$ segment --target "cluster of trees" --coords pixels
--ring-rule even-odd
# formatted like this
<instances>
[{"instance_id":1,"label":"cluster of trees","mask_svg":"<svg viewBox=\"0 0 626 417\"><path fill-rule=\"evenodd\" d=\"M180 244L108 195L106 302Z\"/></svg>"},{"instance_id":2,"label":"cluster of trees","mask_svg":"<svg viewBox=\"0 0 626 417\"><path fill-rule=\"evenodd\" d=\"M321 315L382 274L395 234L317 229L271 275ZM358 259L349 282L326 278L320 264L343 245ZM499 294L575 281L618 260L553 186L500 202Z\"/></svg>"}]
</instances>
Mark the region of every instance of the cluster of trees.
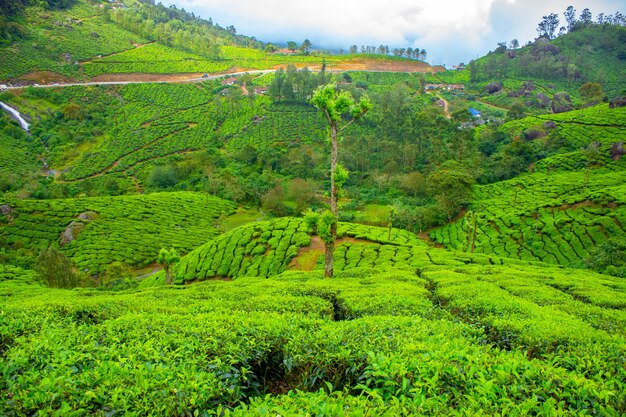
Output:
<instances>
[{"instance_id":1,"label":"cluster of trees","mask_svg":"<svg viewBox=\"0 0 626 417\"><path fill-rule=\"evenodd\" d=\"M323 71L316 73L311 72L306 67L299 71L294 65L289 65L285 70L281 69L277 70L269 86L268 94L274 101L291 102L306 102L313 92L318 86L326 83L328 79L328 75Z\"/></svg>"},{"instance_id":2,"label":"cluster of trees","mask_svg":"<svg viewBox=\"0 0 626 417\"><path fill-rule=\"evenodd\" d=\"M424 49L410 47L404 48L395 48L391 51L388 45L382 45L378 46L360 45L360 53L365 54L394 55L392 56L403 57L424 61L427 56L427 51ZM355 54L359 53L358 45L352 45L349 49L350 54Z\"/></svg>"},{"instance_id":3,"label":"cluster of trees","mask_svg":"<svg viewBox=\"0 0 626 417\"><path fill-rule=\"evenodd\" d=\"M559 27L560 22L559 17L556 13L551 13L543 17L536 30L539 36L549 39L553 39L556 37L594 24L593 20L593 16L589 8L584 8L577 19L576 17L576 10L570 5L563 13L565 25ZM607 25L626 26L626 17L618 11L614 15L601 13L597 17L595 24L602 25Z\"/></svg>"},{"instance_id":4,"label":"cluster of trees","mask_svg":"<svg viewBox=\"0 0 626 417\"><path fill-rule=\"evenodd\" d=\"M308 55L311 53L312 43L306 38L299 47L295 41L287 41L287 49L292 52L299 51L304 55ZM279 47L271 43L267 43L263 49L265 52L272 53L279 51Z\"/></svg>"}]
</instances>

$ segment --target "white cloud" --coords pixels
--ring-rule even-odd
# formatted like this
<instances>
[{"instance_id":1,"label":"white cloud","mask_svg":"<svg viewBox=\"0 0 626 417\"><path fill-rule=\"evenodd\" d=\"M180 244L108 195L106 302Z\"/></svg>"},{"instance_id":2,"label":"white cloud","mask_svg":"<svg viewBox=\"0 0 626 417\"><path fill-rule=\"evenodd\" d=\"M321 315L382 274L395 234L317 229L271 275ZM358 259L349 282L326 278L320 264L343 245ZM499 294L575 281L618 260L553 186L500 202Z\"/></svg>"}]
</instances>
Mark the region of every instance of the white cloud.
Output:
<instances>
[{"instance_id":1,"label":"white cloud","mask_svg":"<svg viewBox=\"0 0 626 417\"><path fill-rule=\"evenodd\" d=\"M394 47L419 47L428 50L430 62L452 64L473 59L495 48L497 42L517 38L521 43L534 38L536 26L542 16L554 12L560 15L570 3L579 11L588 6L594 14L599 12L614 13L617 9L624 13L625 0L595 0L590 7L587 1L577 0L388 0L320 0L312 2L292 0L162 0L166 5L173 3L206 18L211 17L223 26L234 25L239 32L269 42L303 41L306 37L317 47L346 49L352 44L378 45L385 44Z\"/></svg>"}]
</instances>

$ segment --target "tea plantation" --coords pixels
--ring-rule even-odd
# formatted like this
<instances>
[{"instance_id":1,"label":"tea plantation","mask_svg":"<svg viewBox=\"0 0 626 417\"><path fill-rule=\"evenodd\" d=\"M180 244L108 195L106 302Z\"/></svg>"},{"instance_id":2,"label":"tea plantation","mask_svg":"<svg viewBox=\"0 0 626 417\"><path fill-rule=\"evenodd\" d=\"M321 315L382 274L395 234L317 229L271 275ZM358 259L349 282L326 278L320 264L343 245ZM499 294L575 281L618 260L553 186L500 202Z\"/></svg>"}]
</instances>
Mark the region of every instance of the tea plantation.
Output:
<instances>
[{"instance_id":1,"label":"tea plantation","mask_svg":"<svg viewBox=\"0 0 626 417\"><path fill-rule=\"evenodd\" d=\"M222 235L189 253L176 267L176 283L181 283L216 278L234 278L246 276L256 276L267 277L281 273L288 269L300 269L298 259L302 256L313 256L314 268L323 269L323 244L319 238L311 235L304 221L296 218L283 218L265 222L258 222L241 227ZM415 235L403 230L393 229L390 235L386 228L345 223L340 223L338 229L338 238L335 250L335 269L340 270L347 270L355 268L395 268L399 267L414 268L437 264L460 265L471 263L486 264L532 263L473 254L456 253L429 247ZM316 249L312 243L315 238L322 248Z\"/></svg>"},{"instance_id":2,"label":"tea plantation","mask_svg":"<svg viewBox=\"0 0 626 417\"><path fill-rule=\"evenodd\" d=\"M0 317L0 351L3 373L0 383L0 413L9 416L40 414L53 415L147 415L322 416L473 415L593 415L620 416L626 412L626 372L623 364L626 353L626 283L618 278L552 267L460 265L443 264L414 268L358 268L338 273L334 279L322 279L322 272L288 272L267 278L242 277L232 281L209 281L186 286L157 287L113 293L90 289L68 290L43 289L25 279L16 282L12 268L0 275L0 294L3 300ZM293 219L282 225L285 231L295 225Z\"/></svg>"},{"instance_id":3,"label":"tea plantation","mask_svg":"<svg viewBox=\"0 0 626 417\"><path fill-rule=\"evenodd\" d=\"M528 260L536 260L569 266L580 266L591 251L610 237L622 237L626 235L624 228L626 224L626 186L624 182L624 170L615 171L599 168L588 171L547 173L536 173L500 183L476 187L472 211L457 221L431 232L429 237L454 249L482 253Z\"/></svg>"},{"instance_id":4,"label":"tea plantation","mask_svg":"<svg viewBox=\"0 0 626 417\"><path fill-rule=\"evenodd\" d=\"M135 267L147 266L155 261L160 248L173 247L184 253L202 244L212 237L217 235L216 220L223 213L230 213L235 209L232 203L205 194L186 192L173 192L144 195L51 200L17 200L5 203L10 207L10 214L0 216L0 236L11 251L26 250L34 255L51 245L61 244L61 248L80 269L95 274L103 272L107 265L116 261Z\"/></svg>"}]
</instances>

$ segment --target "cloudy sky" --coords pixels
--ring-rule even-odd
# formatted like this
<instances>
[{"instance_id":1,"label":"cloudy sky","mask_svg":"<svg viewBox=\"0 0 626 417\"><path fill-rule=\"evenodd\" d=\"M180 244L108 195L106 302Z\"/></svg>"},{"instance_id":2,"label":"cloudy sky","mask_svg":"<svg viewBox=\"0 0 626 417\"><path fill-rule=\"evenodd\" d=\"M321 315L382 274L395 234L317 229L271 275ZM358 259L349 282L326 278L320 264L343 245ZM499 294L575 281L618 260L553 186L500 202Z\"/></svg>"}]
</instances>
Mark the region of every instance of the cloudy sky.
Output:
<instances>
[{"instance_id":1,"label":"cloudy sky","mask_svg":"<svg viewBox=\"0 0 626 417\"><path fill-rule=\"evenodd\" d=\"M308 38L317 48L348 50L349 45L388 45L392 47L418 47L428 51L427 61L433 64L444 64L450 66L476 58L495 48L498 42L518 39L521 45L537 36L535 29L542 16L554 12L558 14L563 24L563 11L570 5L574 6L578 16L583 8L589 7L595 19L597 13L613 14L617 11L626 14L626 0L411 0L318 0L314 1L292 0L159 0L166 5L174 4L207 19L211 18L223 27L234 25L239 33L255 37L265 42L285 43L291 39L299 43Z\"/></svg>"}]
</instances>

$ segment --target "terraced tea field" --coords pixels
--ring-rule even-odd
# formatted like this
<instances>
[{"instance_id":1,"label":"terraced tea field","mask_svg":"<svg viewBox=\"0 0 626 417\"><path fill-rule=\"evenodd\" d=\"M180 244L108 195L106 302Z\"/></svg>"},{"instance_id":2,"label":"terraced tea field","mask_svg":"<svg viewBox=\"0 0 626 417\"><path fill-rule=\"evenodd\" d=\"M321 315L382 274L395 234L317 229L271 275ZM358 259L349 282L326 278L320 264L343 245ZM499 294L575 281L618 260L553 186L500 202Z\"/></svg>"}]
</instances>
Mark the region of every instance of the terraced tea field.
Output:
<instances>
[{"instance_id":1,"label":"terraced tea field","mask_svg":"<svg viewBox=\"0 0 626 417\"><path fill-rule=\"evenodd\" d=\"M558 171L559 161L570 164L572 160L580 162L580 152L569 158L564 157L552 158L539 165L541 172L494 184L476 187L471 212L457 221L431 232L431 239L453 249L471 252L489 254L526 260L535 260L568 266L581 266L592 250L609 238L626 236L626 186L624 176L623 162L610 164L605 168L600 168L570 172ZM553 173L550 163L558 169Z\"/></svg>"},{"instance_id":2,"label":"terraced tea field","mask_svg":"<svg viewBox=\"0 0 626 417\"><path fill-rule=\"evenodd\" d=\"M218 217L224 212L229 213L234 211L234 204L202 193L174 192L132 196L50 200L19 200L7 202L11 210L10 214L0 216L0 235L12 251L23 248L37 255L41 249L60 244L62 249L79 268L93 274L102 273L109 263L117 261L135 267L144 267L154 262L161 247L174 247L180 252L186 253L218 234L215 224Z\"/></svg>"},{"instance_id":3,"label":"terraced tea field","mask_svg":"<svg viewBox=\"0 0 626 417\"><path fill-rule=\"evenodd\" d=\"M322 272L289 272L266 279L253 277L109 293L92 289L70 290L45 289L25 281L0 280L2 303L0 319L0 349L4 376L0 381L0 414L29 415L35 413L201 415L213 416L338 415L497 415L503 413L510 416L587 414L617 416L626 413L626 372L622 362L626 352L626 285L624 280L581 271L550 267L455 265L442 264L426 266L415 273L415 268L353 269L338 273L334 279L322 279Z\"/></svg>"},{"instance_id":4,"label":"terraced tea field","mask_svg":"<svg viewBox=\"0 0 626 417\"><path fill-rule=\"evenodd\" d=\"M256 276L267 277L281 273L289 269L314 269L323 270L323 244L318 236L312 236L303 220L295 218L282 218L266 222L258 222L240 227L220 236L191 252L181 259L175 270L176 282L180 283L216 278L235 278L247 276ZM532 263L473 254L455 253L429 247L415 235L404 230L393 229L390 236L387 228L346 223L339 223L335 253L335 269L339 271L357 268L379 268L383 269L397 267L418 268L435 264L462 265L470 263L488 264ZM309 267L303 268L304 262Z\"/></svg>"}]
</instances>

